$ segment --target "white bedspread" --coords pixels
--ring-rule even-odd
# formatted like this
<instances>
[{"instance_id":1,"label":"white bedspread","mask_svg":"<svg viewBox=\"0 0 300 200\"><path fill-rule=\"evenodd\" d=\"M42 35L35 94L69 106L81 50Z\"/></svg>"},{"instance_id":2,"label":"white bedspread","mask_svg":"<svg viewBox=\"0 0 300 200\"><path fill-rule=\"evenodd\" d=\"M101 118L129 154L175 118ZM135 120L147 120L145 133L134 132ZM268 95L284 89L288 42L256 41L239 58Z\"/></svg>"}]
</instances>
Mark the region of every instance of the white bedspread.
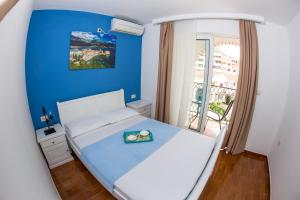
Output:
<instances>
[{"instance_id":1,"label":"white bedspread","mask_svg":"<svg viewBox=\"0 0 300 200\"><path fill-rule=\"evenodd\" d=\"M114 185L114 192L121 196L131 200L181 200L186 198L200 176L211 154L215 144L215 140L191 131L183 129L167 143L131 170L117 180ZM83 148L129 127L148 119L139 115L121 121L111 125L102 127L73 138L68 137L71 141L72 146L80 151Z\"/></svg>"},{"instance_id":2,"label":"white bedspread","mask_svg":"<svg viewBox=\"0 0 300 200\"><path fill-rule=\"evenodd\" d=\"M128 199L137 200L181 200L185 199L194 186L206 165L209 158L214 147L215 141L214 139L187 130L183 130L166 144L137 166L116 181L115 186L116 190Z\"/></svg>"},{"instance_id":3,"label":"white bedspread","mask_svg":"<svg viewBox=\"0 0 300 200\"><path fill-rule=\"evenodd\" d=\"M76 137L73 140L79 150L87 146L105 138L118 132L129 127L139 123L147 119L147 118L144 117L140 115L135 116L110 125L99 128Z\"/></svg>"}]
</instances>

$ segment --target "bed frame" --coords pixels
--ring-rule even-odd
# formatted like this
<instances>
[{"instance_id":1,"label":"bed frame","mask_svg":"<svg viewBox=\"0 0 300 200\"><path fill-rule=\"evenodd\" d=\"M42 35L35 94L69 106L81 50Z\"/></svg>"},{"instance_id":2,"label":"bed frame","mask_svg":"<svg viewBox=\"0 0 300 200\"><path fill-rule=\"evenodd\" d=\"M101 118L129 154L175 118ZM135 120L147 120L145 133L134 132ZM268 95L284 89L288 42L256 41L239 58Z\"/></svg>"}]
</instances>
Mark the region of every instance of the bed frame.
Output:
<instances>
[{"instance_id":1,"label":"bed frame","mask_svg":"<svg viewBox=\"0 0 300 200\"><path fill-rule=\"evenodd\" d=\"M125 107L124 94L124 89L119 90L115 91L86 97L68 101L62 102L57 102L58 111L61 124L64 127L65 124L72 121L89 116L94 115L100 112L107 112ZM209 178L212 173L220 151L221 146L223 142L227 127L223 127L218 136L216 140L215 146L211 155L207 163L205 168L199 178L197 182L186 199L189 200L197 200L201 194ZM72 140L68 137L67 137L73 150L80 159L80 154L76 148L72 143ZM117 193L112 194L117 198L123 200L128 200L121 195ZM102 181L96 179L100 182Z\"/></svg>"},{"instance_id":2,"label":"bed frame","mask_svg":"<svg viewBox=\"0 0 300 200\"><path fill-rule=\"evenodd\" d=\"M190 200L197 200L200 196L206 184L214 169L215 164L217 160L220 150L224 140L225 135L227 130L227 126L224 126L221 130L216 139L215 146L213 151L207 163L205 168L199 178L197 182L189 195L187 199Z\"/></svg>"}]
</instances>

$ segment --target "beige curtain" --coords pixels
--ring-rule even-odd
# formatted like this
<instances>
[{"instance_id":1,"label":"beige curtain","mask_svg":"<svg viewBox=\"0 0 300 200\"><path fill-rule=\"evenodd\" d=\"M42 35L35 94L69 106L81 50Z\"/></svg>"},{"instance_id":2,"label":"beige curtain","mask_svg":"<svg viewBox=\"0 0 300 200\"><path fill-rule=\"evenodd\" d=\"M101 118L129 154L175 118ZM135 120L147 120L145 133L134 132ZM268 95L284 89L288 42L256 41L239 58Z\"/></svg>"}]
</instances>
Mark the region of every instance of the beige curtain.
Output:
<instances>
[{"instance_id":1,"label":"beige curtain","mask_svg":"<svg viewBox=\"0 0 300 200\"><path fill-rule=\"evenodd\" d=\"M223 144L227 147L227 151L233 154L237 154L243 152L245 147L252 118L255 103L257 86L258 72L258 42L256 29L255 22L243 20L240 20L240 67L237 90L233 107L232 115L229 124L228 130Z\"/></svg>"},{"instance_id":2,"label":"beige curtain","mask_svg":"<svg viewBox=\"0 0 300 200\"><path fill-rule=\"evenodd\" d=\"M174 30L172 21L166 23L162 23L160 29L160 44L159 59L158 78L157 87L156 106L155 119L169 124L170 102L171 81L172 71L172 64L173 46Z\"/></svg>"},{"instance_id":3,"label":"beige curtain","mask_svg":"<svg viewBox=\"0 0 300 200\"><path fill-rule=\"evenodd\" d=\"M18 1L19 0L2 0L2 1L0 0L0 23L1 21L9 11Z\"/></svg>"}]
</instances>

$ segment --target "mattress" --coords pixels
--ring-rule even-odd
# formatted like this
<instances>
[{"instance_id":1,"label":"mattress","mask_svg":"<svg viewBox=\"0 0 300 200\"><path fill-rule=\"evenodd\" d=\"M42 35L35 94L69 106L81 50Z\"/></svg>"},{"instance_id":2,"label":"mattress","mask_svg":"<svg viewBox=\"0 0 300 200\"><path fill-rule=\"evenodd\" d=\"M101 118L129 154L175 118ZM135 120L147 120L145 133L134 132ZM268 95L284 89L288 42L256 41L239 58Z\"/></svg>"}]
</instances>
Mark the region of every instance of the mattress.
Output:
<instances>
[{"instance_id":1,"label":"mattress","mask_svg":"<svg viewBox=\"0 0 300 200\"><path fill-rule=\"evenodd\" d=\"M115 185L115 189L128 199L143 200L179 200L186 199L193 188L205 167L208 161L214 146L214 140L205 136L185 130L182 131L161 148L133 169L116 181Z\"/></svg>"},{"instance_id":2,"label":"mattress","mask_svg":"<svg viewBox=\"0 0 300 200\"><path fill-rule=\"evenodd\" d=\"M215 140L210 138L188 130L181 129L176 135L141 162L119 178L114 182L113 193L118 194L117 197L121 199L136 199L140 200L161 199L185 199L190 193L204 169L215 145ZM82 161L80 152L85 148L117 133L127 128L148 120L145 117L138 115L107 126L102 127L86 133L74 138L68 137L73 149ZM97 175L89 164L84 163L91 172L104 186L102 178Z\"/></svg>"},{"instance_id":3,"label":"mattress","mask_svg":"<svg viewBox=\"0 0 300 200\"><path fill-rule=\"evenodd\" d=\"M75 143L79 150L80 150L87 146L97 142L118 132L129 127L139 123L143 121L147 120L147 118L140 115L136 115L136 116L125 119L113 124L102 127L99 128L85 133L80 135L73 139Z\"/></svg>"}]
</instances>

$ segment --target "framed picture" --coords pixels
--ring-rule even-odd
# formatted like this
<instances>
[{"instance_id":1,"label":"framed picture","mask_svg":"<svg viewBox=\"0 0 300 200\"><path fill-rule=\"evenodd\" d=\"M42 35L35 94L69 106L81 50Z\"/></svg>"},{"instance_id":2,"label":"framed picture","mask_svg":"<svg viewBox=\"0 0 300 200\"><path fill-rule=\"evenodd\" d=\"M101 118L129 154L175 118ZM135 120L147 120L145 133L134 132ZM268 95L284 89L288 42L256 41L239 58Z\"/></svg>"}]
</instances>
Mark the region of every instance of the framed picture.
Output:
<instances>
[{"instance_id":1,"label":"framed picture","mask_svg":"<svg viewBox=\"0 0 300 200\"><path fill-rule=\"evenodd\" d=\"M73 31L71 34L70 50L69 65L70 70L88 69L109 68L114 68L115 66L116 41L116 36L108 34L98 33L85 32Z\"/></svg>"}]
</instances>

